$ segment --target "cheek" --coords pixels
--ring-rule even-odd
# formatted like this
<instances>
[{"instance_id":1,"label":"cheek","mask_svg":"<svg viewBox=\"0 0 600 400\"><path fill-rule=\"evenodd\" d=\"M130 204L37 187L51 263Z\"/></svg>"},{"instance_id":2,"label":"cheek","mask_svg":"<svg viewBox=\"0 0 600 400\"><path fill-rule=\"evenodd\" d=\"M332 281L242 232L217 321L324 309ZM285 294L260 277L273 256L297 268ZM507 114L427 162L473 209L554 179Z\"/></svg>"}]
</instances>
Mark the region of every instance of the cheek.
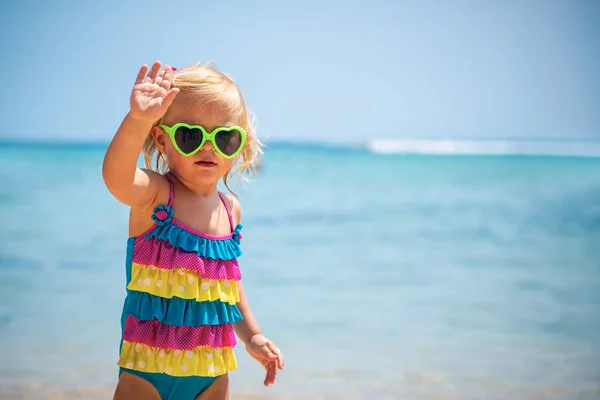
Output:
<instances>
[{"instance_id":1,"label":"cheek","mask_svg":"<svg viewBox=\"0 0 600 400\"><path fill-rule=\"evenodd\" d=\"M171 146L167 145L166 148L166 155L168 162L169 166L173 169L180 167L186 163L186 161L189 161L189 158L184 156L177 151L171 144Z\"/></svg>"},{"instance_id":2,"label":"cheek","mask_svg":"<svg viewBox=\"0 0 600 400\"><path fill-rule=\"evenodd\" d=\"M223 173L227 173L233 166L235 159L225 159L223 158L221 163L222 169L225 172Z\"/></svg>"}]
</instances>

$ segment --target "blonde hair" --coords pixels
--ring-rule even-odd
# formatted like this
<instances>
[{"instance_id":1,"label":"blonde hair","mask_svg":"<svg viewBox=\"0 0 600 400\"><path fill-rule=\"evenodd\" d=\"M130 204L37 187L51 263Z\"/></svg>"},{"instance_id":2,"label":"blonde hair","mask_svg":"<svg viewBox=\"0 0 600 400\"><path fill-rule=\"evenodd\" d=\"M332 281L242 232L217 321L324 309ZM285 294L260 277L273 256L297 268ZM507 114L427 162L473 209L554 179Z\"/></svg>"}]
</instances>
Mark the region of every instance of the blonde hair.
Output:
<instances>
[{"instance_id":1,"label":"blonde hair","mask_svg":"<svg viewBox=\"0 0 600 400\"><path fill-rule=\"evenodd\" d=\"M247 107L242 92L231 76L216 69L214 65L207 63L199 63L194 65L180 69L174 72L172 86L180 89L178 96L192 95L200 100L198 104L204 106L210 105L216 107L225 112L228 119L245 130L247 138L235 165L223 178L224 185L233 195L237 196L228 185L228 180L237 175L239 184L240 179L245 179L255 171L259 157L263 152L263 145L256 136L255 119ZM142 149L146 168L152 169L163 174L168 171L168 166L161 154L159 153L153 136L150 131ZM152 126L161 125L164 116ZM156 159L154 169L152 164ZM165 116L169 113L168 109Z\"/></svg>"}]
</instances>

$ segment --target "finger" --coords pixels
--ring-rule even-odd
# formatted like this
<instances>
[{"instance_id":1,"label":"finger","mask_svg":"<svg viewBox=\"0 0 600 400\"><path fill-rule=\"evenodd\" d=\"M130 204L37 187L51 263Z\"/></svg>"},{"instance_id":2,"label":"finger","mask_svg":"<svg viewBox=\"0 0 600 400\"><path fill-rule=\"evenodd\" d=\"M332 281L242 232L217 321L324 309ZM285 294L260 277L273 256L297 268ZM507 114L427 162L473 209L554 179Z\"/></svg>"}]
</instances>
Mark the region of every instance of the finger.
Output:
<instances>
[{"instance_id":1,"label":"finger","mask_svg":"<svg viewBox=\"0 0 600 400\"><path fill-rule=\"evenodd\" d=\"M284 367L284 357L280 350L278 348L276 353L277 355L277 365L280 370L282 370Z\"/></svg>"},{"instance_id":2,"label":"finger","mask_svg":"<svg viewBox=\"0 0 600 400\"><path fill-rule=\"evenodd\" d=\"M140 69L136 78L135 85L143 83L145 76L148 70L148 66L145 64L143 64Z\"/></svg>"},{"instance_id":3,"label":"finger","mask_svg":"<svg viewBox=\"0 0 600 400\"><path fill-rule=\"evenodd\" d=\"M162 82L161 82L160 86L166 90L168 90L171 88L173 76L173 71L171 67L169 66L165 66L165 71Z\"/></svg>"},{"instance_id":4,"label":"finger","mask_svg":"<svg viewBox=\"0 0 600 400\"><path fill-rule=\"evenodd\" d=\"M165 71L164 67L157 75L157 77L155 79L155 84L156 84L160 86L166 71Z\"/></svg>"},{"instance_id":5,"label":"finger","mask_svg":"<svg viewBox=\"0 0 600 400\"><path fill-rule=\"evenodd\" d=\"M273 352L269 346L269 342L261 347L262 353L271 360L276 359L277 357L275 353Z\"/></svg>"},{"instance_id":6,"label":"finger","mask_svg":"<svg viewBox=\"0 0 600 400\"><path fill-rule=\"evenodd\" d=\"M272 371L271 380L271 384L273 384L275 383L278 370L275 362L271 364L272 365L271 369Z\"/></svg>"},{"instance_id":7,"label":"finger","mask_svg":"<svg viewBox=\"0 0 600 400\"><path fill-rule=\"evenodd\" d=\"M273 342L269 341L268 343L267 341L267 345L272 354L276 357L273 358L276 358L279 366L280 366L280 370L282 367L281 365L283 361L283 357L281 351L277 348Z\"/></svg>"},{"instance_id":8,"label":"finger","mask_svg":"<svg viewBox=\"0 0 600 400\"><path fill-rule=\"evenodd\" d=\"M153 83L159 71L161 66L161 62L159 61L155 61L150 70L144 82L147 83Z\"/></svg>"},{"instance_id":9,"label":"finger","mask_svg":"<svg viewBox=\"0 0 600 400\"><path fill-rule=\"evenodd\" d=\"M178 88L172 88L167 94L164 100L164 104L168 109L172 103L177 95L180 91L180 89Z\"/></svg>"},{"instance_id":10,"label":"finger","mask_svg":"<svg viewBox=\"0 0 600 400\"><path fill-rule=\"evenodd\" d=\"M266 376L264 381L264 385L267 386L274 383L277 371L277 370L274 363L271 363L266 366L267 371Z\"/></svg>"}]
</instances>

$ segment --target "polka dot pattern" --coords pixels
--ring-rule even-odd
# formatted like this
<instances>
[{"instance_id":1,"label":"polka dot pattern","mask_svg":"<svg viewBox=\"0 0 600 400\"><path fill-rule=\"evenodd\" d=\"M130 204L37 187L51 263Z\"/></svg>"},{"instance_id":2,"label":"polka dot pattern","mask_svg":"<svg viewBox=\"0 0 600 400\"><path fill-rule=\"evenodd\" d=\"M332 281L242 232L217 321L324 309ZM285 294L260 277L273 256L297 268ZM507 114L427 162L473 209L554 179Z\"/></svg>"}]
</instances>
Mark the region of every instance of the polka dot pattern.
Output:
<instances>
[{"instance_id":1,"label":"polka dot pattern","mask_svg":"<svg viewBox=\"0 0 600 400\"><path fill-rule=\"evenodd\" d=\"M122 347L118 365L125 368L153 373L165 373L172 376L218 376L237 369L237 362L232 347L226 347L215 349L209 347L199 346L189 350L162 349L124 340Z\"/></svg>"},{"instance_id":2,"label":"polka dot pattern","mask_svg":"<svg viewBox=\"0 0 600 400\"><path fill-rule=\"evenodd\" d=\"M174 247L168 242L154 238L148 239L141 237L135 240L132 262L143 265L154 266L163 269L170 269L181 268L196 272L200 278L217 279L226 279L241 280L241 275L239 265L237 259L227 260L215 259L204 257L200 257L196 252L188 252L182 249Z\"/></svg>"},{"instance_id":3,"label":"polka dot pattern","mask_svg":"<svg viewBox=\"0 0 600 400\"><path fill-rule=\"evenodd\" d=\"M231 304L235 304L240 300L236 281L232 280L215 280L200 278L195 273L182 269L178 269L168 270L132 263L131 268L131 280L127 287L129 289L148 293L163 298L170 298L177 297L185 299L194 299L199 302L219 300Z\"/></svg>"},{"instance_id":4,"label":"polka dot pattern","mask_svg":"<svg viewBox=\"0 0 600 400\"><path fill-rule=\"evenodd\" d=\"M131 342L135 342L158 348L169 349L190 350L199 346L208 346L216 348L225 347L234 347L236 344L235 334L232 324L189 326L173 326L161 324L157 319L145 321L138 319L130 314L126 320L125 327L123 333L123 339Z\"/></svg>"}]
</instances>

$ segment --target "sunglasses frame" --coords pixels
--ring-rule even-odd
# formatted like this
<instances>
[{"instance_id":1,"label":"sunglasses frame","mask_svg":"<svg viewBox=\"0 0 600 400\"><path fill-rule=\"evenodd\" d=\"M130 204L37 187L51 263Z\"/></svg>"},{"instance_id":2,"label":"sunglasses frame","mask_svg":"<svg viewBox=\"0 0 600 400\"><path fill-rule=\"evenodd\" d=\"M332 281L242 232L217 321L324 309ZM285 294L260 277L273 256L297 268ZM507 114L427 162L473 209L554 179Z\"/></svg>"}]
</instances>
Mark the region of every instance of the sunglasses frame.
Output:
<instances>
[{"instance_id":1,"label":"sunglasses frame","mask_svg":"<svg viewBox=\"0 0 600 400\"><path fill-rule=\"evenodd\" d=\"M205 128L199 125L191 125L184 123L177 123L171 126L163 124L158 125L169 135L174 146L179 153L186 157L192 156L200 150L208 140L210 141L216 152L221 156L227 159L233 158L240 153L246 141L247 135L244 129L238 126L223 127L219 127L208 133ZM201 142L192 152L186 153L181 150L178 145L175 138L175 133L179 127L185 127L189 129L200 129L203 135ZM216 145L215 138L216 134L224 131L229 132L234 131L238 131L241 137L241 141L238 149L231 155L227 155L221 151L221 149Z\"/></svg>"}]
</instances>

